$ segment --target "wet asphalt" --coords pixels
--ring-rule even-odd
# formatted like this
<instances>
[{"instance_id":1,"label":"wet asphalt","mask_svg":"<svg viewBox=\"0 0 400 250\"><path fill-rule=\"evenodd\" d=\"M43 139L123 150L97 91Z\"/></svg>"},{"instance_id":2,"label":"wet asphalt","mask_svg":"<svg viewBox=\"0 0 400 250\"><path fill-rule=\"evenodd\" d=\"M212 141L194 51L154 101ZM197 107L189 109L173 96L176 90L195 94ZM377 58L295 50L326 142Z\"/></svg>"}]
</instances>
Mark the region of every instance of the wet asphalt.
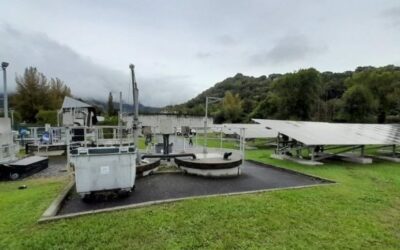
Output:
<instances>
[{"instance_id":1,"label":"wet asphalt","mask_svg":"<svg viewBox=\"0 0 400 250\"><path fill-rule=\"evenodd\" d=\"M96 200L88 202L81 199L79 195L74 192L67 198L58 214L66 214L87 211L139 203L145 202L205 195L222 194L234 192L240 192L279 188L302 186L312 185L326 183L325 181L301 174L284 171L264 165L260 165L246 161L242 167L242 173L239 177L227 178L208 178L189 175L181 173L157 174L137 179L135 189L130 196L123 198L111 198Z\"/></svg>"}]
</instances>

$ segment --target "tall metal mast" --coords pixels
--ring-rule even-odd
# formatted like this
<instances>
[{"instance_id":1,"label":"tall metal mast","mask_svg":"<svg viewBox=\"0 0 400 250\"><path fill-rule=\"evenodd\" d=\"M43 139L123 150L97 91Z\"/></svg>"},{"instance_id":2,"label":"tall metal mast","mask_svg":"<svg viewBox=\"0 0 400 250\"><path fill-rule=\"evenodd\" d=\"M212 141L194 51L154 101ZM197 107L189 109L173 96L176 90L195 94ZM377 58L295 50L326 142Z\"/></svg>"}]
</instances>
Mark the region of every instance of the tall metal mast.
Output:
<instances>
[{"instance_id":1,"label":"tall metal mast","mask_svg":"<svg viewBox=\"0 0 400 250\"><path fill-rule=\"evenodd\" d=\"M8 118L8 101L7 84L7 75L6 68L8 67L9 63L5 62L2 62L1 65L3 71L3 75L4 91L3 95L4 101L4 117Z\"/></svg>"},{"instance_id":2,"label":"tall metal mast","mask_svg":"<svg viewBox=\"0 0 400 250\"><path fill-rule=\"evenodd\" d=\"M136 78L135 80L134 65L130 63L129 67L131 71L132 80L133 96L134 109L133 122L133 128L134 142L136 147L137 153L137 162L140 162L139 145L138 141L139 123L139 98L138 100L139 91L137 85Z\"/></svg>"}]
</instances>

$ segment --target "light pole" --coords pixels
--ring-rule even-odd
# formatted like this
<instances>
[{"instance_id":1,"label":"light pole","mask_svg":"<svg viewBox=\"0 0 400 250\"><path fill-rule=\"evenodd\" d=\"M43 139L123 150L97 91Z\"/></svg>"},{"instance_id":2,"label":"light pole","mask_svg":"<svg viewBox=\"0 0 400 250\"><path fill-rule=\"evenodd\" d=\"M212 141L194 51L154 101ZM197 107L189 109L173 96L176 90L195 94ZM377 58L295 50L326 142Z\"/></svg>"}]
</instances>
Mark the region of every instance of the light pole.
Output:
<instances>
[{"instance_id":1,"label":"light pole","mask_svg":"<svg viewBox=\"0 0 400 250\"><path fill-rule=\"evenodd\" d=\"M205 112L204 129L204 140L203 153L206 154L207 154L207 138L208 120L208 104L211 103L213 103L222 100L222 98L214 97L210 97L206 96Z\"/></svg>"},{"instance_id":2,"label":"light pole","mask_svg":"<svg viewBox=\"0 0 400 250\"><path fill-rule=\"evenodd\" d=\"M4 117L7 118L8 118L8 102L7 85L7 79L6 68L8 67L9 63L5 62L2 62L1 65L3 71L3 75L4 91L3 97L4 103Z\"/></svg>"}]
</instances>

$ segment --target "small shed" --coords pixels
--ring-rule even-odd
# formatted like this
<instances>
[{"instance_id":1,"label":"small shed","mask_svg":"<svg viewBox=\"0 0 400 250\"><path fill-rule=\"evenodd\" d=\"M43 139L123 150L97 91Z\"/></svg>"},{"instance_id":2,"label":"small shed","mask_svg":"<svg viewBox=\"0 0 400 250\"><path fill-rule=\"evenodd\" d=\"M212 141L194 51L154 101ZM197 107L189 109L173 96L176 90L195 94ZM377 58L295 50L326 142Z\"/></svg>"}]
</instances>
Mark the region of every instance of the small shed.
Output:
<instances>
[{"instance_id":1,"label":"small shed","mask_svg":"<svg viewBox=\"0 0 400 250\"><path fill-rule=\"evenodd\" d=\"M59 118L61 115L61 125L59 121L59 126L87 126L89 127L96 124L97 120L94 107L88 104L70 97L66 96L64 99L63 104L59 112Z\"/></svg>"}]
</instances>

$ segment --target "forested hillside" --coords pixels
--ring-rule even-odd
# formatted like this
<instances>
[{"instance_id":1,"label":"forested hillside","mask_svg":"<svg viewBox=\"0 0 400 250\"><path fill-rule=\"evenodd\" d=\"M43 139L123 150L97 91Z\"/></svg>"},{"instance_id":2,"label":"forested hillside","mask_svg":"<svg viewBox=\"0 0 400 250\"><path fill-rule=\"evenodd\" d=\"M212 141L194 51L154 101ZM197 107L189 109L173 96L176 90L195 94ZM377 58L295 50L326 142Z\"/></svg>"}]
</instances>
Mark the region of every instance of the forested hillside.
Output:
<instances>
[{"instance_id":1,"label":"forested hillside","mask_svg":"<svg viewBox=\"0 0 400 250\"><path fill-rule=\"evenodd\" d=\"M400 121L400 67L390 65L383 67L359 67L354 71L348 71L339 73L329 72L320 72L312 68L300 70L292 73L280 74L272 74L268 76L252 77L239 74L218 83L184 104L166 107L167 111L196 115L204 115L205 97L208 96L224 98L221 102L214 103L209 106L210 113L218 123L225 122L248 122L252 118L290 119L299 120L358 122L375 122L384 123Z\"/></svg>"}]
</instances>

